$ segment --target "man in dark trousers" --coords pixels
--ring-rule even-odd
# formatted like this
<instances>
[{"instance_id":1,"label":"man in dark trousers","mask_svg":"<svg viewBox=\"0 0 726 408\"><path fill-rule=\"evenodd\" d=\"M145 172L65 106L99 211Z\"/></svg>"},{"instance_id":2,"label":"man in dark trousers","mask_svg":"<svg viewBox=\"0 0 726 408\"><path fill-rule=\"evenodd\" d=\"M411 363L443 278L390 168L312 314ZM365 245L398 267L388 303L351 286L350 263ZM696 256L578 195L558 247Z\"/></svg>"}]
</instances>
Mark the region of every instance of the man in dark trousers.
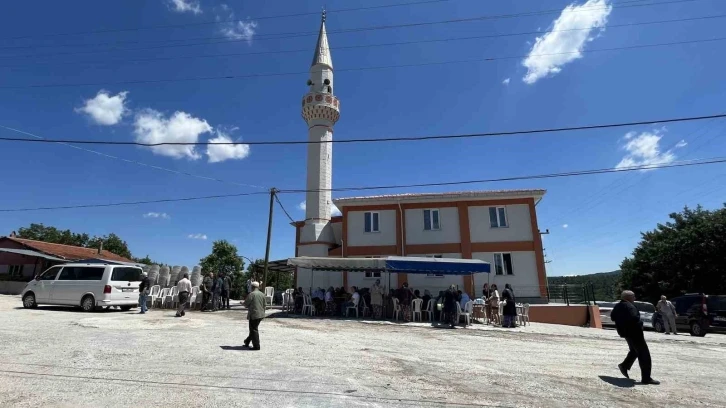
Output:
<instances>
[{"instance_id":1,"label":"man in dark trousers","mask_svg":"<svg viewBox=\"0 0 726 408\"><path fill-rule=\"evenodd\" d=\"M250 343L252 343L251 350L260 350L260 343L258 327L265 315L266 302L263 293L259 291L259 282L251 282L252 292L247 297L244 304L247 309L247 316L249 323L249 335L244 341L244 348L250 348Z\"/></svg>"},{"instance_id":2,"label":"man in dark trousers","mask_svg":"<svg viewBox=\"0 0 726 408\"><path fill-rule=\"evenodd\" d=\"M637 358L641 371L642 383L656 385L660 383L651 378L651 358L648 347L644 338L643 327L639 312L633 303L636 297L632 291L627 290L622 292L621 300L613 309L611 313L611 319L615 323L618 334L626 340L629 347L629 352L625 359L618 367L623 375L629 379L628 372Z\"/></svg>"},{"instance_id":3,"label":"man in dark trousers","mask_svg":"<svg viewBox=\"0 0 726 408\"><path fill-rule=\"evenodd\" d=\"M213 272L204 277L202 284L203 299L202 306L202 311L207 311L211 310L211 298L213 283Z\"/></svg>"},{"instance_id":4,"label":"man in dark trousers","mask_svg":"<svg viewBox=\"0 0 726 408\"><path fill-rule=\"evenodd\" d=\"M150 289L150 280L148 277L148 273L144 270L139 289L139 305L141 310L139 314L144 314L147 310L147 297L149 293Z\"/></svg>"},{"instance_id":5,"label":"man in dark trousers","mask_svg":"<svg viewBox=\"0 0 726 408\"><path fill-rule=\"evenodd\" d=\"M227 274L223 273L221 275L223 280L222 293L222 304L221 308L223 309L226 307L227 310L230 310L230 306L229 301L231 285L231 279Z\"/></svg>"}]
</instances>

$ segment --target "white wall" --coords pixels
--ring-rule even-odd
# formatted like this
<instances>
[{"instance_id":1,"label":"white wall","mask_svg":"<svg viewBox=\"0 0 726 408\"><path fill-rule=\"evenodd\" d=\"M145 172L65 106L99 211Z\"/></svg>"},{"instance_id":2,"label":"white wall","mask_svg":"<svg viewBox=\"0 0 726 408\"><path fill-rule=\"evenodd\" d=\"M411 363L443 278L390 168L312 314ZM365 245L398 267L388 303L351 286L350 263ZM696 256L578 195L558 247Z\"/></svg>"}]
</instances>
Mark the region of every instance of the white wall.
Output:
<instances>
[{"instance_id":1,"label":"white wall","mask_svg":"<svg viewBox=\"0 0 726 408\"><path fill-rule=\"evenodd\" d=\"M389 282L389 273L382 273L380 278L371 277L373 278L366 278L365 273L355 272L349 272L347 278L348 284L348 288L345 289L348 290L350 286L355 286L361 288L370 288L374 283L376 279L381 279L381 285L385 286L387 290L392 287L397 289L397 280L398 278L397 273L390 273L390 285Z\"/></svg>"},{"instance_id":2,"label":"white wall","mask_svg":"<svg viewBox=\"0 0 726 408\"><path fill-rule=\"evenodd\" d=\"M504 289L504 285L507 283L511 284L515 292L515 297L540 297L539 283L536 265L536 259L534 251L522 251L520 252L511 252L512 256L512 263L513 275L496 275L495 273L493 253L476 252L472 254L473 258L489 262L491 266L490 283L496 283L500 292ZM475 282L477 293L480 294L482 286L486 281L486 274L481 282L477 279Z\"/></svg>"},{"instance_id":3,"label":"white wall","mask_svg":"<svg viewBox=\"0 0 726 408\"><path fill-rule=\"evenodd\" d=\"M396 245L396 210L383 210L381 211L373 211L379 213L379 228L380 232L365 232L365 220L364 215L365 211L349 211L347 214L347 246L369 246Z\"/></svg>"},{"instance_id":4,"label":"white wall","mask_svg":"<svg viewBox=\"0 0 726 408\"><path fill-rule=\"evenodd\" d=\"M488 206L475 206L469 207L469 212L470 232L471 242L500 242L523 241L532 241L533 237L529 210L529 206L525 204L505 205L507 216L508 227L500 228L491 228Z\"/></svg>"},{"instance_id":5,"label":"white wall","mask_svg":"<svg viewBox=\"0 0 726 408\"><path fill-rule=\"evenodd\" d=\"M460 243L460 233L458 211L456 207L448 207L440 208L432 207L431 209L439 209L440 230L424 230L424 209L405 209L406 245L425 244Z\"/></svg>"}]
</instances>

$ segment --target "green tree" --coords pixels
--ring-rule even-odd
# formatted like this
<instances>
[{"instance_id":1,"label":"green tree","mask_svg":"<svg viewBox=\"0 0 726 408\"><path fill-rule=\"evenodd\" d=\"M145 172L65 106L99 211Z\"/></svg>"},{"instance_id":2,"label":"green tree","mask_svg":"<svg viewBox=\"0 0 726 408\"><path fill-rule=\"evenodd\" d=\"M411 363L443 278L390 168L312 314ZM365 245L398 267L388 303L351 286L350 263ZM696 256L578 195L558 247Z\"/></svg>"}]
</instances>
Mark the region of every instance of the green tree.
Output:
<instances>
[{"instance_id":1,"label":"green tree","mask_svg":"<svg viewBox=\"0 0 726 408\"><path fill-rule=\"evenodd\" d=\"M200 259L200 263L203 273L215 272L215 274L222 272L231 277L232 282L231 297L235 298L239 298L239 291L243 285L238 284L239 279L238 275L242 275L244 263L243 259L238 254L237 247L225 240L213 241L212 253L204 258Z\"/></svg>"},{"instance_id":2,"label":"green tree","mask_svg":"<svg viewBox=\"0 0 726 408\"><path fill-rule=\"evenodd\" d=\"M681 212L669 214L670 221L659 225L652 231L642 233L642 239L630 258L625 258L621 264L620 288L633 290L639 298L655 303L662 294L671 297L690 292L700 292L718 294L726 292L726 281L723 277L726 271L726 206L714 211L704 210L700 205L694 210L687 207Z\"/></svg>"},{"instance_id":3,"label":"green tree","mask_svg":"<svg viewBox=\"0 0 726 408\"><path fill-rule=\"evenodd\" d=\"M54 227L40 224L31 223L29 227L23 227L19 228L16 236L20 238L36 240L45 242L76 246L90 248L98 248L101 242L103 242L103 248L115 254L131 259L132 257L131 253L126 242L114 233L104 236L90 238L89 234L83 233L75 233L69 230L60 230Z\"/></svg>"},{"instance_id":4,"label":"green tree","mask_svg":"<svg viewBox=\"0 0 726 408\"><path fill-rule=\"evenodd\" d=\"M92 238L89 242L89 247L98 248L101 242L103 243L103 249L111 252L118 255L131 259L132 255L128 247L127 243L114 233L112 233L106 236Z\"/></svg>"}]
</instances>

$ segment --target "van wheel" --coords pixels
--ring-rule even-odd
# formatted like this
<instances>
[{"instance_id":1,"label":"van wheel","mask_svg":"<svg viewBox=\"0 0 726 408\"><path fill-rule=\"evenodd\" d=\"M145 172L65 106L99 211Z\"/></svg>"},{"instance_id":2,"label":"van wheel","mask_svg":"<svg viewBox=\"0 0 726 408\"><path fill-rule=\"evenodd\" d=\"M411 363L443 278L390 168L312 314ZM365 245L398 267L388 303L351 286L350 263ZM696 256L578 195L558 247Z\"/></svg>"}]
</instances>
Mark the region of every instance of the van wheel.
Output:
<instances>
[{"instance_id":1,"label":"van wheel","mask_svg":"<svg viewBox=\"0 0 726 408\"><path fill-rule=\"evenodd\" d=\"M126 311L128 311L133 307L129 306L121 306L120 309L125 312Z\"/></svg>"},{"instance_id":2,"label":"van wheel","mask_svg":"<svg viewBox=\"0 0 726 408\"><path fill-rule=\"evenodd\" d=\"M662 322L659 320L654 323L654 330L659 333L663 333L664 332L664 328Z\"/></svg>"},{"instance_id":3,"label":"van wheel","mask_svg":"<svg viewBox=\"0 0 726 408\"><path fill-rule=\"evenodd\" d=\"M91 295L86 295L81 301L81 306L84 312L91 312L95 311L96 307L95 306L95 300L93 296Z\"/></svg>"},{"instance_id":4,"label":"van wheel","mask_svg":"<svg viewBox=\"0 0 726 408\"><path fill-rule=\"evenodd\" d=\"M695 322L692 322L690 328L690 333L692 336L703 337L707 334L705 330L699 323Z\"/></svg>"},{"instance_id":5,"label":"van wheel","mask_svg":"<svg viewBox=\"0 0 726 408\"><path fill-rule=\"evenodd\" d=\"M37 308L37 305L35 297L33 293L27 293L23 298L23 307L27 309L33 308Z\"/></svg>"}]
</instances>

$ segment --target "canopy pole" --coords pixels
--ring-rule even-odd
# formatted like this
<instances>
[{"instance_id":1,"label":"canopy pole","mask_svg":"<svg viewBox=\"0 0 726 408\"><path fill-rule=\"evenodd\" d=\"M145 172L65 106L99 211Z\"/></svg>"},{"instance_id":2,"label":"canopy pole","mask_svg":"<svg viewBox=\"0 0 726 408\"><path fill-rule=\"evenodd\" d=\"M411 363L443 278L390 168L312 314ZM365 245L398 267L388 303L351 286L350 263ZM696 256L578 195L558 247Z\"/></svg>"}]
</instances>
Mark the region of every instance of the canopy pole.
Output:
<instances>
[{"instance_id":1,"label":"canopy pole","mask_svg":"<svg viewBox=\"0 0 726 408\"><path fill-rule=\"evenodd\" d=\"M476 285L474 279L474 274L472 273L469 275L471 276L472 288L472 294L471 298L474 299L477 297L475 295L476 291Z\"/></svg>"}]
</instances>

